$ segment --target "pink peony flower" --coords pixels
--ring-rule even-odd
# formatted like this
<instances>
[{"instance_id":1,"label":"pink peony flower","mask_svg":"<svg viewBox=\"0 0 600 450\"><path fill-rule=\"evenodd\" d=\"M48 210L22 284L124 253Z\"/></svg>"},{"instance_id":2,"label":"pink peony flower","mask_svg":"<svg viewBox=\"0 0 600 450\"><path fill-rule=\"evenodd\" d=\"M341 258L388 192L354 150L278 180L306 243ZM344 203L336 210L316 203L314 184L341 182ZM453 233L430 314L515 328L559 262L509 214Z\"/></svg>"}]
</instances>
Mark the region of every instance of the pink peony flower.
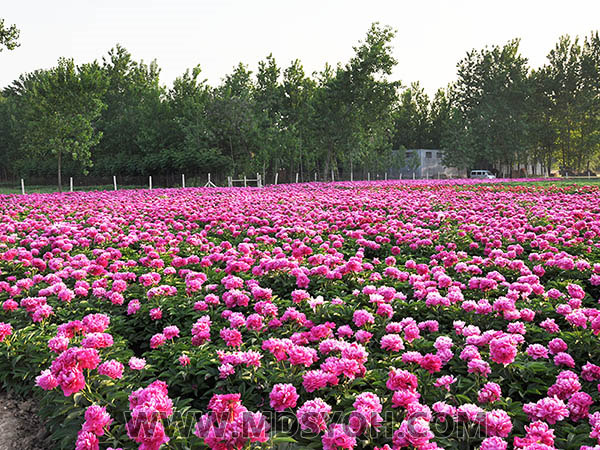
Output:
<instances>
[{"instance_id":1,"label":"pink peony flower","mask_svg":"<svg viewBox=\"0 0 600 450\"><path fill-rule=\"evenodd\" d=\"M12 325L7 323L0 322L0 342L3 342L6 337L12 334L13 330Z\"/></svg>"},{"instance_id":2,"label":"pink peony flower","mask_svg":"<svg viewBox=\"0 0 600 450\"><path fill-rule=\"evenodd\" d=\"M492 403L498 400L502 397L501 388L498 384L492 382L488 382L479 390L478 395L478 403Z\"/></svg>"},{"instance_id":3,"label":"pink peony flower","mask_svg":"<svg viewBox=\"0 0 600 450\"><path fill-rule=\"evenodd\" d=\"M143 370L146 364L146 360L143 358L131 357L128 363L129 366L131 370Z\"/></svg>"},{"instance_id":4,"label":"pink peony flower","mask_svg":"<svg viewBox=\"0 0 600 450\"><path fill-rule=\"evenodd\" d=\"M158 320L162 318L162 310L159 308L152 308L149 312L150 318L153 320Z\"/></svg>"},{"instance_id":5,"label":"pink peony flower","mask_svg":"<svg viewBox=\"0 0 600 450\"><path fill-rule=\"evenodd\" d=\"M302 430L308 430L316 434L326 430L327 428L327 421L332 409L329 405L319 398L305 402L297 411L296 416Z\"/></svg>"},{"instance_id":6,"label":"pink peony flower","mask_svg":"<svg viewBox=\"0 0 600 450\"><path fill-rule=\"evenodd\" d=\"M386 387L391 390L394 391L402 389L416 391L418 384L417 377L413 374L405 370L394 368L390 370L387 382L386 383Z\"/></svg>"},{"instance_id":7,"label":"pink peony flower","mask_svg":"<svg viewBox=\"0 0 600 450\"><path fill-rule=\"evenodd\" d=\"M327 431L322 437L323 450L354 449L356 442L354 434L347 426L339 424L331 424Z\"/></svg>"},{"instance_id":8,"label":"pink peony flower","mask_svg":"<svg viewBox=\"0 0 600 450\"><path fill-rule=\"evenodd\" d=\"M98 366L98 372L99 374L108 376L113 379L118 379L122 378L124 368L123 364L115 360L110 360L103 363Z\"/></svg>"},{"instance_id":9,"label":"pink peony flower","mask_svg":"<svg viewBox=\"0 0 600 450\"><path fill-rule=\"evenodd\" d=\"M179 335L180 331L178 327L176 326L168 326L163 329L163 333L162 333L165 337L167 339L173 339L180 336Z\"/></svg>"},{"instance_id":10,"label":"pink peony flower","mask_svg":"<svg viewBox=\"0 0 600 450\"><path fill-rule=\"evenodd\" d=\"M495 362L499 364L507 365L513 362L517 353L517 350L508 336L503 337L494 339L490 342L490 353L491 359Z\"/></svg>"},{"instance_id":11,"label":"pink peony flower","mask_svg":"<svg viewBox=\"0 0 600 450\"><path fill-rule=\"evenodd\" d=\"M486 413L484 422L485 430L488 436L498 436L503 438L507 437L512 429L512 423L507 413L502 410L496 409Z\"/></svg>"},{"instance_id":12,"label":"pink peony flower","mask_svg":"<svg viewBox=\"0 0 600 450\"><path fill-rule=\"evenodd\" d=\"M106 407L101 407L97 405L92 405L87 408L85 415L85 421L82 427L82 431L93 433L98 436L104 435L105 429L107 429L113 421L110 416L106 411Z\"/></svg>"},{"instance_id":13,"label":"pink peony flower","mask_svg":"<svg viewBox=\"0 0 600 450\"><path fill-rule=\"evenodd\" d=\"M276 384L273 388L269 395L271 407L276 411L281 412L288 408L296 408L296 403L299 397L294 386L290 384Z\"/></svg>"},{"instance_id":14,"label":"pink peony flower","mask_svg":"<svg viewBox=\"0 0 600 450\"><path fill-rule=\"evenodd\" d=\"M387 334L382 337L380 342L382 350L387 350L397 352L404 349L404 345L401 336L397 334Z\"/></svg>"},{"instance_id":15,"label":"pink peony flower","mask_svg":"<svg viewBox=\"0 0 600 450\"><path fill-rule=\"evenodd\" d=\"M506 441L500 437L495 436L493 437L489 437L484 439L480 445L479 450L506 450L508 445Z\"/></svg>"},{"instance_id":16,"label":"pink peony flower","mask_svg":"<svg viewBox=\"0 0 600 450\"><path fill-rule=\"evenodd\" d=\"M150 342L150 347L151 349L155 349L163 345L166 341L166 337L163 333L159 333L152 336Z\"/></svg>"},{"instance_id":17,"label":"pink peony flower","mask_svg":"<svg viewBox=\"0 0 600 450\"><path fill-rule=\"evenodd\" d=\"M242 335L238 330L230 328L225 328L220 331L220 336L225 342L227 346L240 347L242 343Z\"/></svg>"}]
</instances>

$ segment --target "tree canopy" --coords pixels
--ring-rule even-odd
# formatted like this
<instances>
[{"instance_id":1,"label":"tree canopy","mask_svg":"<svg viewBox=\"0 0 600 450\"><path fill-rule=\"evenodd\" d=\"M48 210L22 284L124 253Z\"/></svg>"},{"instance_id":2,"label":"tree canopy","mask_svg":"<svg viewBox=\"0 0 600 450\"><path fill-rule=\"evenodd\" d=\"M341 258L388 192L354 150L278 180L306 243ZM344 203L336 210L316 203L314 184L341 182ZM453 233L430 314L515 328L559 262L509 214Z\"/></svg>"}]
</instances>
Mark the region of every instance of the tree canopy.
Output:
<instances>
[{"instance_id":1,"label":"tree canopy","mask_svg":"<svg viewBox=\"0 0 600 450\"><path fill-rule=\"evenodd\" d=\"M9 26L5 24L4 19L0 18L0 53L5 49L12 50L20 45L18 41L20 33L19 29L14 24Z\"/></svg>"},{"instance_id":2,"label":"tree canopy","mask_svg":"<svg viewBox=\"0 0 600 450\"><path fill-rule=\"evenodd\" d=\"M396 31L375 22L355 46L349 60L307 75L299 59L282 66L270 53L253 70L241 62L214 87L203 78L200 64L188 69L168 87L161 84L158 63L137 61L126 48L118 44L99 60L78 66L68 59L60 59L54 68L25 73L0 93L0 178L31 176L61 178L86 173L104 177L113 175L186 174L192 176L209 172L233 175L261 173L266 178L279 174L279 180L292 180L297 172L305 181L317 173L321 179L348 177L352 173L374 172L417 162L405 161L402 149L421 148L443 149L445 165L463 168L488 168L505 175L515 175L518 168L539 164L549 173L552 168L575 173L600 169L600 40L596 31L583 39L563 35L549 53L546 65L532 70L521 53L518 38L503 44L469 51L457 64L457 79L430 97L417 81L404 85L392 78L393 68L406 62L395 59L392 45ZM6 28L0 21L1 46L14 49L19 34L14 26Z\"/></svg>"}]
</instances>

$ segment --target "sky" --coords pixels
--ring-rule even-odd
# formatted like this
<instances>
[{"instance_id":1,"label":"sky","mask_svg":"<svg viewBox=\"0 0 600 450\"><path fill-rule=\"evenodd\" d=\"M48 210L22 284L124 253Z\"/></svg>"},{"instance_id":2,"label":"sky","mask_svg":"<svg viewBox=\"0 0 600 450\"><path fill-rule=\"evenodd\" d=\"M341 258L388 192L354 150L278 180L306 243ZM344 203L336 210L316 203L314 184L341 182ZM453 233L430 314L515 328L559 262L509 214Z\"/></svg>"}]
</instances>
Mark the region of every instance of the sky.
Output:
<instances>
[{"instance_id":1,"label":"sky","mask_svg":"<svg viewBox=\"0 0 600 450\"><path fill-rule=\"evenodd\" d=\"M600 28L600 0L543 1L533 0L446 0L396 1L364 0L113 0L0 0L0 15L7 25L15 23L21 31L20 46L16 50L0 52L0 88L8 85L21 74L55 65L59 57L73 58L77 64L99 60L119 42L138 60L149 62L156 59L161 71L161 82L168 86L187 69L200 64L203 76L214 87L241 61L255 72L258 62L272 53L280 67L287 67L294 58L302 62L307 74L322 70L325 64L345 63L353 56L353 47L362 39L374 21L398 30L392 44L398 63L391 78L407 85L417 80L430 95L456 78L456 63L471 49L503 44L516 37L521 38L520 50L534 68L543 65L548 54L562 34L583 37Z\"/></svg>"}]
</instances>

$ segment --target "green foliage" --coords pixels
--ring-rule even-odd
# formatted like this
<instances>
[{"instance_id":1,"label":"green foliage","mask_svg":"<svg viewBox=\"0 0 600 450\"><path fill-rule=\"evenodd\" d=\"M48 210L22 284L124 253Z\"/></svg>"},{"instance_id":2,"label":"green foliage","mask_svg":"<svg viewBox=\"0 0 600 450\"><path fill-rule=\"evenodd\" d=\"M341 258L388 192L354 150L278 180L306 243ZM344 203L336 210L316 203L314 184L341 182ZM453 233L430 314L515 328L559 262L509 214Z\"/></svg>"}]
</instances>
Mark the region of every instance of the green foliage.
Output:
<instances>
[{"instance_id":1,"label":"green foliage","mask_svg":"<svg viewBox=\"0 0 600 450\"><path fill-rule=\"evenodd\" d=\"M395 133L394 141L396 149L402 146L408 149L413 149L434 148L433 140L430 135L432 130L430 103L429 99L423 88L422 89L417 81L401 93L399 105L394 114L395 125L394 129Z\"/></svg>"},{"instance_id":2,"label":"green foliage","mask_svg":"<svg viewBox=\"0 0 600 450\"><path fill-rule=\"evenodd\" d=\"M450 129L444 139L445 148L450 150L444 153L445 162L449 165L464 168L499 168L502 164L510 170L526 147L527 132L526 107L529 95L527 77L528 71L527 60L519 54L519 40L515 39L505 45L468 52L466 57L458 63L458 79L450 88L450 100L452 107L450 114Z\"/></svg>"},{"instance_id":3,"label":"green foliage","mask_svg":"<svg viewBox=\"0 0 600 450\"><path fill-rule=\"evenodd\" d=\"M19 46L18 40L20 32L14 24L10 26L5 25L4 19L0 18L0 53L5 49L12 50Z\"/></svg>"},{"instance_id":4,"label":"green foliage","mask_svg":"<svg viewBox=\"0 0 600 450\"><path fill-rule=\"evenodd\" d=\"M585 39L584 45L580 46L578 38L572 39L567 35L561 37L555 47L548 55L548 65L542 69L545 76L546 86L544 92L548 106L551 129L555 135L554 150L562 169L566 171L580 172L589 168L591 161L600 151L600 58L600 41L597 31Z\"/></svg>"},{"instance_id":5,"label":"green foliage","mask_svg":"<svg viewBox=\"0 0 600 450\"><path fill-rule=\"evenodd\" d=\"M158 84L160 70L155 61L149 64L134 61L130 53L118 44L102 62L102 75L108 87L101 99L107 106L98 121L98 128L104 136L95 150L95 172L109 175L124 174L147 174L149 169L160 167L165 158L161 159L161 151L169 147L166 137L171 128L168 113L168 105L162 100L166 90Z\"/></svg>"},{"instance_id":6,"label":"green foliage","mask_svg":"<svg viewBox=\"0 0 600 450\"><path fill-rule=\"evenodd\" d=\"M354 48L355 56L343 67L339 65L334 72L328 65L319 76L319 87L313 99L313 109L316 125L313 132L313 139L321 153L319 159L324 162L322 169L325 178L331 170L339 172L341 163L347 166L356 161L360 164L373 167L378 155L384 154L390 150L393 131L393 107L397 99L397 90L399 83L386 80L397 61L393 57L390 43L396 33L389 27L383 27L376 23L368 31L366 39Z\"/></svg>"},{"instance_id":7,"label":"green foliage","mask_svg":"<svg viewBox=\"0 0 600 450\"><path fill-rule=\"evenodd\" d=\"M98 66L93 64L76 67L72 60L60 59L56 68L41 72L23 99L24 116L26 121L21 149L26 155L42 156L55 155L58 163L58 186L61 190L61 163L63 155L67 155L85 167L92 165L91 150L100 140L103 134L95 129L94 124L104 106L100 98L101 93L104 89Z\"/></svg>"},{"instance_id":8,"label":"green foliage","mask_svg":"<svg viewBox=\"0 0 600 450\"><path fill-rule=\"evenodd\" d=\"M89 172L96 177L185 174L202 180L207 172L240 176L259 173L270 182L277 172L280 181L309 180L318 172L321 179L350 177L350 173L373 173L408 165L400 149L423 148L445 149L445 165L463 168L488 168L510 176L517 165L540 163L548 174L557 161L562 169L577 173L600 169L600 42L597 31L582 40L563 35L548 56L548 64L530 72L526 60L519 52L519 40L470 52L458 63L457 80L430 98L417 81L402 89L400 82L388 80L397 62L391 45L396 33L391 28L373 23L347 63L326 67L309 77L298 59L283 68L269 55L259 63L255 74L240 62L215 88L208 85L198 66L186 71L168 88L160 84L158 63L138 61L123 47L117 44L101 61L77 67L68 60L60 60L56 68L24 74L0 93L0 177L7 179L55 176L57 165L70 177ZM14 48L18 31L0 21L0 47Z\"/></svg>"}]
</instances>

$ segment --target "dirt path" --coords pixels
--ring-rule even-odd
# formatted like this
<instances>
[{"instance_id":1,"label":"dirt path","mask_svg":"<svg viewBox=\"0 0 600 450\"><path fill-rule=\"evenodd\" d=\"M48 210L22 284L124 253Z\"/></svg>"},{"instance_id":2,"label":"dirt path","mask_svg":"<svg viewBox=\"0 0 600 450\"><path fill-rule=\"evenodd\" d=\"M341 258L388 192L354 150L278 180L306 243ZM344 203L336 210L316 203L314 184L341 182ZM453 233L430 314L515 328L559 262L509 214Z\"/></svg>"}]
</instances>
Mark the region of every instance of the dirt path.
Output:
<instances>
[{"instance_id":1,"label":"dirt path","mask_svg":"<svg viewBox=\"0 0 600 450\"><path fill-rule=\"evenodd\" d=\"M28 400L24 401L16 398L11 395L4 392L0 392L0 450L50 450L51 446L45 441L47 434L37 414L36 403L32 400Z\"/></svg>"}]
</instances>

